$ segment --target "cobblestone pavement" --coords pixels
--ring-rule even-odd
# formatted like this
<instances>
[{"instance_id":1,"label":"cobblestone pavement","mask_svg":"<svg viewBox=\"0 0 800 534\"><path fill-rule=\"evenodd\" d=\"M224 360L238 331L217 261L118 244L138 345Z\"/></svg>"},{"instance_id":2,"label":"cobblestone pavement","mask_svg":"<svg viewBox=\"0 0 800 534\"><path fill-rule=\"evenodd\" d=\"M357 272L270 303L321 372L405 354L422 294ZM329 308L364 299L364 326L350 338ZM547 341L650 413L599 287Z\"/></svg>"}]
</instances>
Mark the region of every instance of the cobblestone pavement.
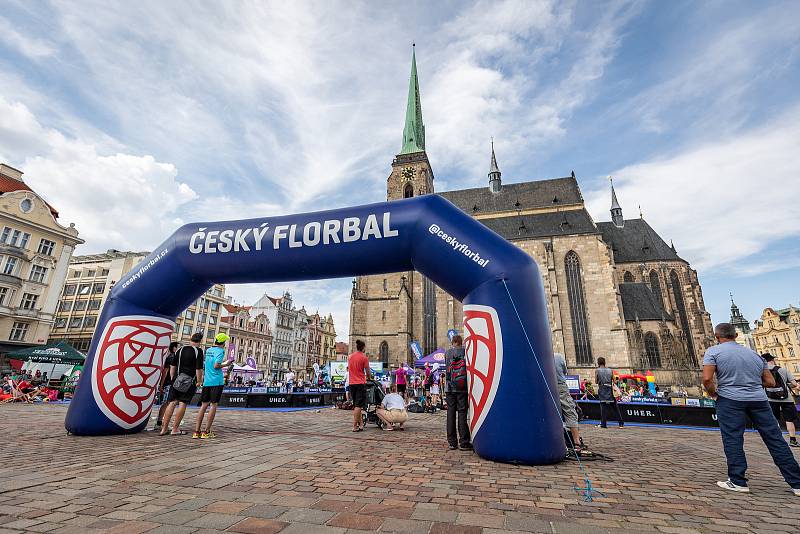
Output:
<instances>
[{"instance_id":1,"label":"cobblestone pavement","mask_svg":"<svg viewBox=\"0 0 800 534\"><path fill-rule=\"evenodd\" d=\"M446 450L442 415L413 414L406 432L382 432L372 426L359 435L350 432L351 413L332 409L285 413L223 410L218 415L217 439L203 441L182 437L159 437L150 432L130 436L88 437L67 436L63 428L64 406L50 405L0 405L0 432L4 440L0 500L0 531L51 532L187 533L191 532L290 533L400 532L498 534L502 532L582 533L623 532L790 532L800 523L800 499L791 495L756 434L746 435L752 493L746 496L717 489L715 481L726 477L719 435L710 431L651 428L600 429L583 425L587 443L616 461L587 463L593 485L606 495L587 503L573 488L583 483L578 465L574 461L546 467L524 467L487 462L468 452ZM189 411L186 421L193 421L195 412Z\"/></svg>"}]
</instances>

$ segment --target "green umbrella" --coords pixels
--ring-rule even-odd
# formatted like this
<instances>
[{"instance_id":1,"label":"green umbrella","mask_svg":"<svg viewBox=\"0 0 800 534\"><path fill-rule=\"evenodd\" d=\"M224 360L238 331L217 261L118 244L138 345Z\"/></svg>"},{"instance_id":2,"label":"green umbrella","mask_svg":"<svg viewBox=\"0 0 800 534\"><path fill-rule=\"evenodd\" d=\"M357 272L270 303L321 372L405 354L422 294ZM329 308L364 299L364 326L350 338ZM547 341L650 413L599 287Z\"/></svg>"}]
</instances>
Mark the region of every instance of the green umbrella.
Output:
<instances>
[{"instance_id":1,"label":"green umbrella","mask_svg":"<svg viewBox=\"0 0 800 534\"><path fill-rule=\"evenodd\" d=\"M64 341L36 346L8 353L8 358L26 361L59 364L83 365L86 356Z\"/></svg>"}]
</instances>

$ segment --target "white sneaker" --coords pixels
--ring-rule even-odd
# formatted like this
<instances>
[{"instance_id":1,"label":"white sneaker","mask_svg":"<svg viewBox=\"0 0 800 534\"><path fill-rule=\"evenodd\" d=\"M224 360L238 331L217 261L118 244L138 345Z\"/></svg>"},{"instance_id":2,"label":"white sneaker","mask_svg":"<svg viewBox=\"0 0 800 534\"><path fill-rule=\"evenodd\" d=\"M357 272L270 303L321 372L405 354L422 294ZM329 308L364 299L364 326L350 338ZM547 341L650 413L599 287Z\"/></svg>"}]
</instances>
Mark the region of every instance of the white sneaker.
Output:
<instances>
[{"instance_id":1,"label":"white sneaker","mask_svg":"<svg viewBox=\"0 0 800 534\"><path fill-rule=\"evenodd\" d=\"M738 492L749 493L750 491L749 487L745 486L740 486L733 483L729 480L723 481L718 481L717 484L720 487L724 489ZM800 495L800 490L794 490L797 492L796 494Z\"/></svg>"}]
</instances>

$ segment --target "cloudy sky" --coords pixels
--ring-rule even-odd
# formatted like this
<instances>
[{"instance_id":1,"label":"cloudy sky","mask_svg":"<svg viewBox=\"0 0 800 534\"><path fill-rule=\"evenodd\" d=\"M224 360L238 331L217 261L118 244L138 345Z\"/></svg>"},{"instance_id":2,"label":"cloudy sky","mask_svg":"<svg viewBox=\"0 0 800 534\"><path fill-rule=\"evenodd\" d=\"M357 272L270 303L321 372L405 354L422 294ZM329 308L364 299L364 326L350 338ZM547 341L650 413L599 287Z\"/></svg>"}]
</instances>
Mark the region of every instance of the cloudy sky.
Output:
<instances>
[{"instance_id":1,"label":"cloudy sky","mask_svg":"<svg viewBox=\"0 0 800 534\"><path fill-rule=\"evenodd\" d=\"M730 290L750 321L765 307L800 303L800 5L796 2L414 2L33 2L0 0L0 160L23 170L27 182L60 210L62 224L75 222L86 242L78 254L117 249L152 249L182 222L233 219L332 208L383 200L392 157L400 150L412 41L416 41L427 149L440 190L479 186L487 182L489 138L493 136L504 181L515 182L564 176L575 170L594 219L607 221L610 201L606 176L612 174L627 218L643 215L700 273L707 307L716 323L728 318ZM288 288L308 309L333 312L340 337L347 337L350 280L290 284L228 287L237 302L250 303L265 291L275 295Z\"/></svg>"}]
</instances>

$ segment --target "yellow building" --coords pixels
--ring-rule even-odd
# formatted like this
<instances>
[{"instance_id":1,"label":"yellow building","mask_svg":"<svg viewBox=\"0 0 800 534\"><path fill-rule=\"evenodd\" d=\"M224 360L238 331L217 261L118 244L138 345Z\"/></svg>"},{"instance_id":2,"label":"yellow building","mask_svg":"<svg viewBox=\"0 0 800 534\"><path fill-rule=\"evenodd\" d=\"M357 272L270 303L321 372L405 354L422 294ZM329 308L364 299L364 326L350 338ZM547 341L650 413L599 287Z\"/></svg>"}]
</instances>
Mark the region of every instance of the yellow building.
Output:
<instances>
[{"instance_id":1,"label":"yellow building","mask_svg":"<svg viewBox=\"0 0 800 534\"><path fill-rule=\"evenodd\" d=\"M791 305L787 308L779 309L767 308L763 311L762 316L755 322L756 328L753 333L757 353L771 353L776 359L777 364L788 369L795 375L800 374L800 309Z\"/></svg>"},{"instance_id":2,"label":"yellow building","mask_svg":"<svg viewBox=\"0 0 800 534\"><path fill-rule=\"evenodd\" d=\"M327 317L321 321L322 325L322 345L320 365L324 366L326 364L330 361L336 361L336 332L332 314L329 313Z\"/></svg>"},{"instance_id":3,"label":"yellow building","mask_svg":"<svg viewBox=\"0 0 800 534\"><path fill-rule=\"evenodd\" d=\"M28 186L22 179L22 172L5 164L0 164L0 354L24 347L45 343L53 327L59 296L67 274L69 262L75 247L83 242L73 223L66 227L57 222L58 212Z\"/></svg>"},{"instance_id":4,"label":"yellow building","mask_svg":"<svg viewBox=\"0 0 800 534\"><path fill-rule=\"evenodd\" d=\"M65 340L81 351L88 351L99 316L113 286L150 253L148 252L134 252L111 249L104 253L79 256L73 257L69 263L69 269L57 310L54 327L49 337L52 341ZM215 285L207 291L205 295L193 303L176 321L177 325L173 339L183 343L195 332L204 332L209 342L217 332L224 331L219 329L221 306L225 301L225 286Z\"/></svg>"}]
</instances>

